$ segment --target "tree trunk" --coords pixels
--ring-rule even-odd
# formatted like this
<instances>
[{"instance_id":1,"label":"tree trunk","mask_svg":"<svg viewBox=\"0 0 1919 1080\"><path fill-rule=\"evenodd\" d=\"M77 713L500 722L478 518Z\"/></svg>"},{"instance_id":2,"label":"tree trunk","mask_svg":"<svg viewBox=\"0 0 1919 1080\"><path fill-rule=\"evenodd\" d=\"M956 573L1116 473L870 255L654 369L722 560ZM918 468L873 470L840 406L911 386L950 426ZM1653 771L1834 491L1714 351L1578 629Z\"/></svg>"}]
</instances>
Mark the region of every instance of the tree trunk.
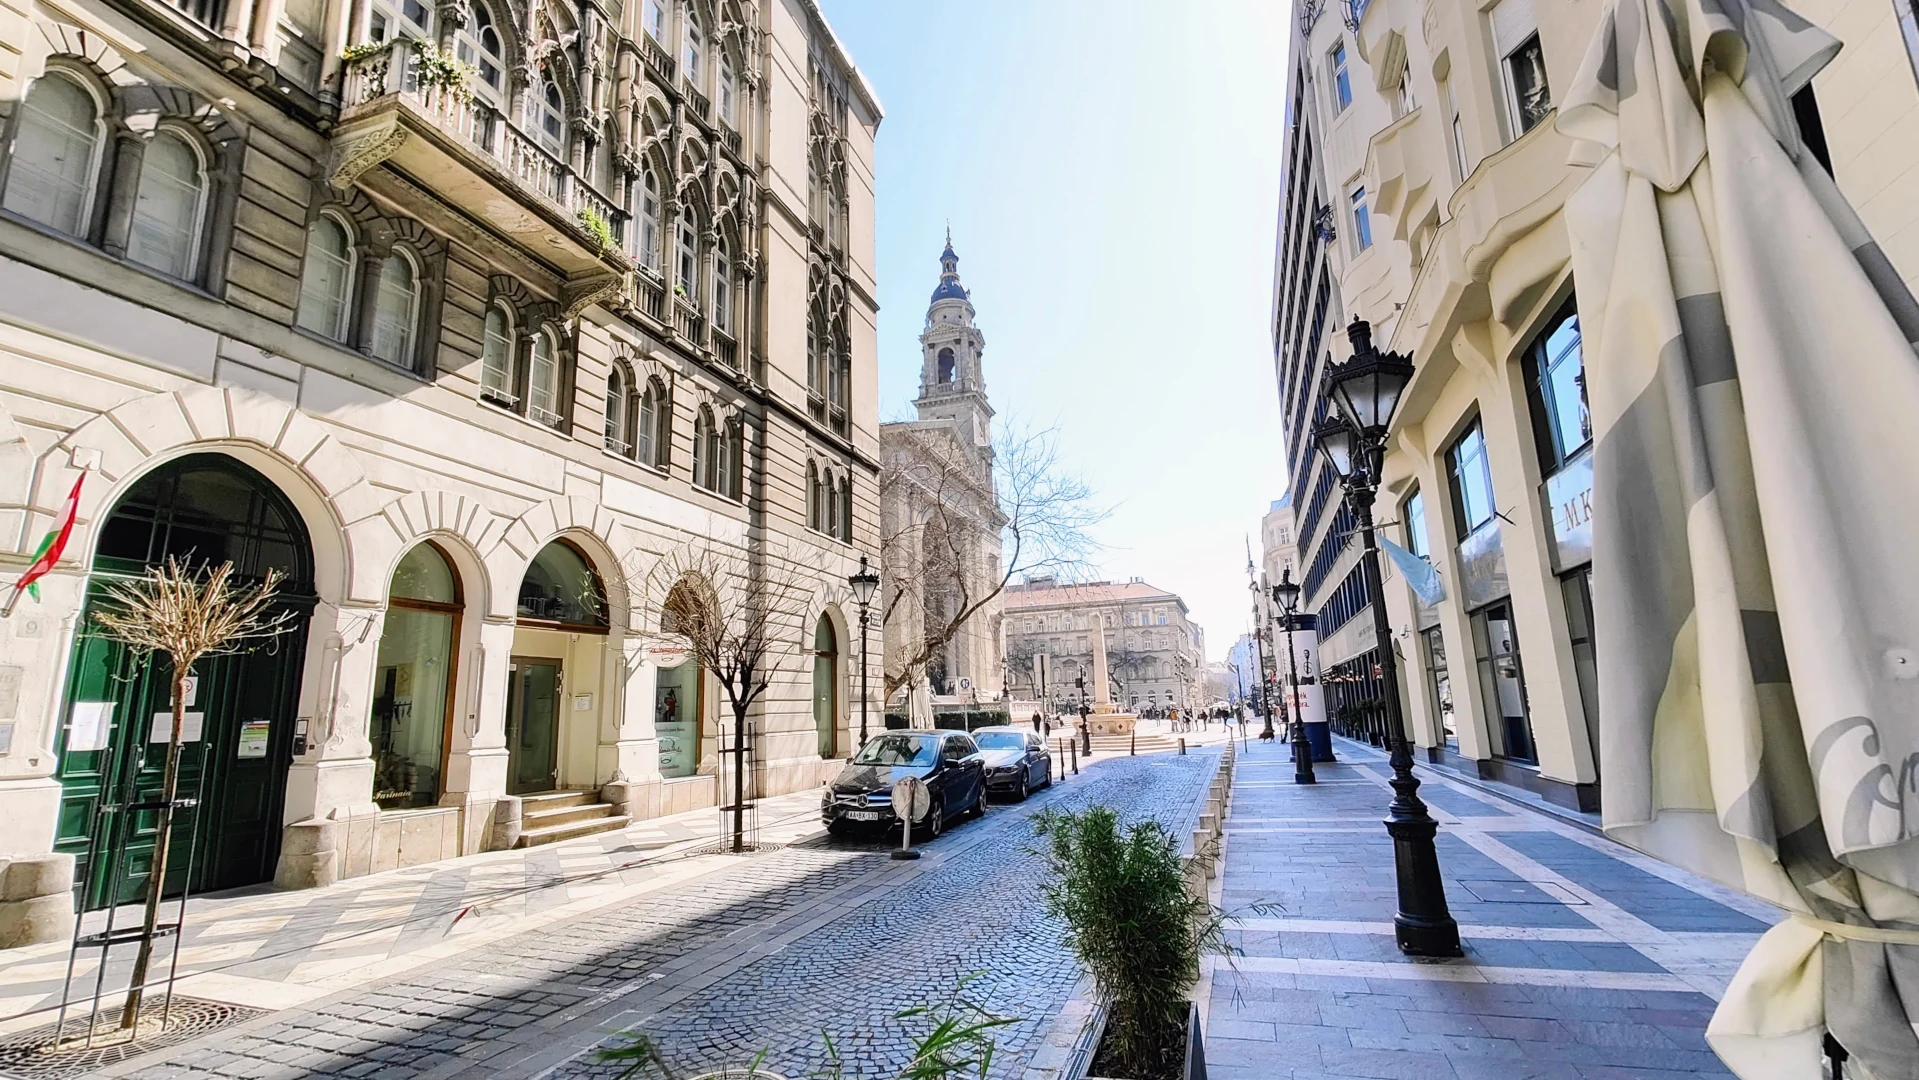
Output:
<instances>
[{"instance_id":1,"label":"tree trunk","mask_svg":"<svg viewBox=\"0 0 1919 1080\"><path fill-rule=\"evenodd\" d=\"M735 854L743 851L744 839L744 777L746 765L745 705L736 704L734 710L736 715L735 752L736 757L733 820L732 850Z\"/></svg>"},{"instance_id":2,"label":"tree trunk","mask_svg":"<svg viewBox=\"0 0 1919 1080\"><path fill-rule=\"evenodd\" d=\"M177 793L183 731L188 665L175 663L171 726L161 794L156 844L148 882L141 937L120 1024L122 1029L134 1029L137 1024L153 950L154 937L171 847L174 804ZM176 938L175 949L181 944Z\"/></svg>"}]
</instances>

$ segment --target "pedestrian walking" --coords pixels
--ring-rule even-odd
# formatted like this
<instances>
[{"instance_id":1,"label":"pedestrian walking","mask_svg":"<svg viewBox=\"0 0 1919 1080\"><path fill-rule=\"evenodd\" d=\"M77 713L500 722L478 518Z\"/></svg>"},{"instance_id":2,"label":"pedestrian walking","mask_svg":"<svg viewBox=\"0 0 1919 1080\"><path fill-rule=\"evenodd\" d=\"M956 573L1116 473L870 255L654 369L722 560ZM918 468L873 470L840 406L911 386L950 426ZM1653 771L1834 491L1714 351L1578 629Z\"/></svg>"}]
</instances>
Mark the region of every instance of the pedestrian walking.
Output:
<instances>
[{"instance_id":1,"label":"pedestrian walking","mask_svg":"<svg viewBox=\"0 0 1919 1080\"><path fill-rule=\"evenodd\" d=\"M1042 717L1040 711L1036 711L1032 714L1031 721L1033 729L1036 733L1042 732Z\"/></svg>"}]
</instances>

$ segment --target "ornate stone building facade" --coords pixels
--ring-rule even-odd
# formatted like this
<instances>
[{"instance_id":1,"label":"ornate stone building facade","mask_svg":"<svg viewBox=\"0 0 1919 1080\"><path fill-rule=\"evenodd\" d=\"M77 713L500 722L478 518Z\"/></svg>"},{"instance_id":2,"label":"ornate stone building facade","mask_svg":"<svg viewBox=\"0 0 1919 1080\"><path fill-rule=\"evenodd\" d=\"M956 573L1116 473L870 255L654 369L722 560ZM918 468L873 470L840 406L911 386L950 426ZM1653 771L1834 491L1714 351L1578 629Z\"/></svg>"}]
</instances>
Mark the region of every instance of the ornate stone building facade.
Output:
<instances>
[{"instance_id":1,"label":"ornate stone building facade","mask_svg":"<svg viewBox=\"0 0 1919 1080\"><path fill-rule=\"evenodd\" d=\"M0 75L0 570L23 570L78 479L79 517L58 569L0 625L0 858L83 854L97 807L151 782L157 759L145 736L165 681L93 632L86 614L105 584L171 554L284 572L296 629L269 649L201 666L188 773L206 791L194 888L307 884L514 843L538 842L715 801L720 694L697 664L659 670L642 648L663 626L648 572L668 551L710 544L752 575L775 563L810 583L810 610L778 631L780 671L756 710L755 783L765 794L808 787L847 749L855 641L846 576L878 551L872 152L881 108L811 0L428 0L75 0L58 6L8 2L0 32L11 61ZM138 842L118 845L120 893L142 886ZM109 900L105 859L81 869L90 903Z\"/></svg>"},{"instance_id":2,"label":"ornate stone building facade","mask_svg":"<svg viewBox=\"0 0 1919 1080\"><path fill-rule=\"evenodd\" d=\"M925 721L933 706L998 699L1003 688L998 654L1002 599L993 593L1002 585L1001 532L1006 520L999 507L994 479L993 416L983 375L984 336L976 325L969 291L962 286L950 233L940 257L941 276L932 294L922 335L922 383L914 404L918 419L881 425L882 488L881 529L887 671L910 681L896 693L919 699L897 703ZM926 637L961 619L949 639L920 665L911 664Z\"/></svg>"},{"instance_id":3,"label":"ornate stone building facade","mask_svg":"<svg viewBox=\"0 0 1919 1080\"><path fill-rule=\"evenodd\" d=\"M1200 627L1189 619L1186 603L1177 595L1136 579L1121 583L1064 584L1051 577L1035 577L1009 587L1005 595L1006 665L1015 697L1049 701L1057 708L1069 712L1078 702L1076 679L1093 677L1092 632L1104 633L1114 704L1131 711L1202 705L1205 641ZM1093 700L1093 687L1086 686L1087 701ZM1045 686L1037 684L1043 666Z\"/></svg>"}]
</instances>

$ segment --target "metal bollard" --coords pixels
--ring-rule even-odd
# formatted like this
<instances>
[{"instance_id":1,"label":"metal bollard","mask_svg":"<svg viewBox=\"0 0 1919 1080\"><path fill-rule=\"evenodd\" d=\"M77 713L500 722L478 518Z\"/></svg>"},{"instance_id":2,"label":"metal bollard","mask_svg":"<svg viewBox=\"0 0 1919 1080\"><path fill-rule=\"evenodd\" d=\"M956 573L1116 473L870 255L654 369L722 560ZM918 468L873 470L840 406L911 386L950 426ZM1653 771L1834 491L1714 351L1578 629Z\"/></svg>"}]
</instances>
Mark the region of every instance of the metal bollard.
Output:
<instances>
[{"instance_id":1,"label":"metal bollard","mask_svg":"<svg viewBox=\"0 0 1919 1080\"><path fill-rule=\"evenodd\" d=\"M1136 751L1137 735L1136 730L1130 734L1129 745L1129 756L1136 756Z\"/></svg>"},{"instance_id":2,"label":"metal bollard","mask_svg":"<svg viewBox=\"0 0 1919 1080\"><path fill-rule=\"evenodd\" d=\"M1078 746L1076 742L1069 742L1069 748L1071 752L1071 767L1074 775L1078 775Z\"/></svg>"},{"instance_id":3,"label":"metal bollard","mask_svg":"<svg viewBox=\"0 0 1919 1080\"><path fill-rule=\"evenodd\" d=\"M1186 741L1182 737L1178 742L1178 752L1180 756L1185 756L1187 753Z\"/></svg>"}]
</instances>

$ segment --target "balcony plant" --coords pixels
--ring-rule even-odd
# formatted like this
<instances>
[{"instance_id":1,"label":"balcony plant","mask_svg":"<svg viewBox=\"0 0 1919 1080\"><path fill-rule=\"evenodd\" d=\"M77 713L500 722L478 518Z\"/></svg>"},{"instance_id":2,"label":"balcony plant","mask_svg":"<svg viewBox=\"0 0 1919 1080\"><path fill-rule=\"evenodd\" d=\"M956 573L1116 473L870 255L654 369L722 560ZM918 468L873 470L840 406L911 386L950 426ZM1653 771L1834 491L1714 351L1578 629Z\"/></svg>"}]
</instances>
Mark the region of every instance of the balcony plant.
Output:
<instances>
[{"instance_id":1,"label":"balcony plant","mask_svg":"<svg viewBox=\"0 0 1919 1080\"><path fill-rule=\"evenodd\" d=\"M1177 838L1156 820L1143 820L1123 827L1114 808L1096 805L1079 812L1045 811L1034 820L1048 874L1041 891L1046 911L1066 925L1066 943L1093 980L1095 992L1106 1013L1106 1025L1092 1063L1093 1075L1144 1080L1177 1080L1184 1071L1190 990L1198 978L1203 955L1228 952L1223 912L1190 890Z\"/></svg>"},{"instance_id":2,"label":"balcony plant","mask_svg":"<svg viewBox=\"0 0 1919 1080\"><path fill-rule=\"evenodd\" d=\"M592 206L580 206L576 212L576 218L581 226L592 239L602 253L612 250L615 245L615 239L610 223Z\"/></svg>"},{"instance_id":3,"label":"balcony plant","mask_svg":"<svg viewBox=\"0 0 1919 1080\"><path fill-rule=\"evenodd\" d=\"M415 40L411 46L415 56L415 71L418 84L425 90L436 90L462 103L470 102L475 98L469 82L476 73L475 69L461 61L450 51L442 50L432 44Z\"/></svg>"}]
</instances>

